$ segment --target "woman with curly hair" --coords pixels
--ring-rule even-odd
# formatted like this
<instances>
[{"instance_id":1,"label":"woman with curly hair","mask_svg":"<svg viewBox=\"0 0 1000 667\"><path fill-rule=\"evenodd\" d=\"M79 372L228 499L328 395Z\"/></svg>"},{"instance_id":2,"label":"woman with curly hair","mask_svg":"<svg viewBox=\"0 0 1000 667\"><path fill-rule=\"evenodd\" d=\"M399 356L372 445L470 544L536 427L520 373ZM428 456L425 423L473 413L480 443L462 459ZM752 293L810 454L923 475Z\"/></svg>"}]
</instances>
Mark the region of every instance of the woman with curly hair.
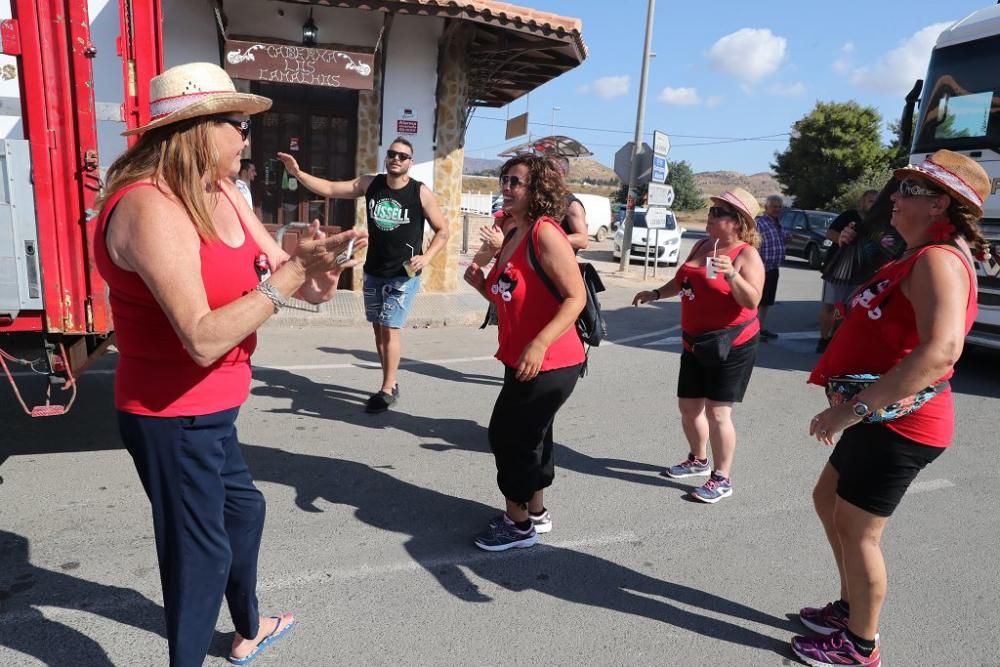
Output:
<instances>
[{"instance_id":1,"label":"woman with curly hair","mask_svg":"<svg viewBox=\"0 0 1000 667\"><path fill-rule=\"evenodd\" d=\"M680 295L683 342L677 391L682 425L690 449L686 460L663 471L664 476L677 479L708 475L709 481L691 491L691 498L706 503L715 503L732 494L731 469L736 443L736 435L732 420L732 405L742 401L754 366L760 331L757 312L765 281L764 265L756 249L760 242L755 219L759 206L754 196L740 187L712 198L706 230L708 238L697 243L671 280L657 289L638 292L632 303L636 305ZM707 448L710 443L714 466L709 464Z\"/></svg>"},{"instance_id":2,"label":"woman with curly hair","mask_svg":"<svg viewBox=\"0 0 1000 667\"><path fill-rule=\"evenodd\" d=\"M984 169L967 156L940 149L922 163L894 171L899 184L893 202L891 223L908 247L900 258L887 264L852 294L845 319L809 377L810 383L826 386L831 407L812 417L808 433L827 446L833 444L836 433L843 432L816 483L812 500L834 554L839 576L839 599L820 607L803 607L799 620L815 635L792 638L792 651L807 664L819 667L839 665L878 667L881 663L879 620L888 584L880 540L889 519L917 474L946 450L954 434L955 418L949 381L977 312L976 279L972 255L989 251L978 224L992 184Z\"/></svg>"},{"instance_id":3,"label":"woman with curly hair","mask_svg":"<svg viewBox=\"0 0 1000 667\"><path fill-rule=\"evenodd\" d=\"M554 480L553 423L556 413L572 393L586 356L574 323L586 303L585 287L570 243L558 222L564 214L566 194L562 176L549 159L518 155L503 165L500 180L507 219L506 236L488 277L474 261L465 272L465 280L497 308L499 348L495 356L505 365L504 382L489 423L489 441L496 460L498 486L506 501L506 512L490 521L485 531L474 538L477 547L490 551L530 547L537 543L537 534L552 530L551 518L543 503L543 492Z\"/></svg>"}]
</instances>

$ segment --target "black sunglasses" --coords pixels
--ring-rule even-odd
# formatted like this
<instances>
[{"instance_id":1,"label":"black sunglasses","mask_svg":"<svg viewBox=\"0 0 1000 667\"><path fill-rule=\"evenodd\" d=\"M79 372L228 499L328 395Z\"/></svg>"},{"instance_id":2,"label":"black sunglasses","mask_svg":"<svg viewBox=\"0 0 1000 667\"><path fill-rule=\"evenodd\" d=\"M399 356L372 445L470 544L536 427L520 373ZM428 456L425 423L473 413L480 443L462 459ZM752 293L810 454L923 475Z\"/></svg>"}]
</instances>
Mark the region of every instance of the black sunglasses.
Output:
<instances>
[{"instance_id":1,"label":"black sunglasses","mask_svg":"<svg viewBox=\"0 0 1000 667\"><path fill-rule=\"evenodd\" d=\"M722 217L729 217L734 219L738 218L736 212L731 208L723 206L713 206L709 208L708 216L717 218Z\"/></svg>"},{"instance_id":2,"label":"black sunglasses","mask_svg":"<svg viewBox=\"0 0 1000 667\"><path fill-rule=\"evenodd\" d=\"M387 150L386 154L387 158L392 159L396 159L400 161L405 161L409 160L412 156L404 152L400 152L392 150Z\"/></svg>"},{"instance_id":3,"label":"black sunglasses","mask_svg":"<svg viewBox=\"0 0 1000 667\"><path fill-rule=\"evenodd\" d=\"M240 120L222 117L215 119L219 122L228 124L235 128L240 134L243 141L246 141L250 134L251 129L250 120Z\"/></svg>"},{"instance_id":4,"label":"black sunglasses","mask_svg":"<svg viewBox=\"0 0 1000 667\"><path fill-rule=\"evenodd\" d=\"M515 188L519 186L526 186L527 182L514 175L506 175L500 175L499 180L501 187L508 186L506 187Z\"/></svg>"}]
</instances>

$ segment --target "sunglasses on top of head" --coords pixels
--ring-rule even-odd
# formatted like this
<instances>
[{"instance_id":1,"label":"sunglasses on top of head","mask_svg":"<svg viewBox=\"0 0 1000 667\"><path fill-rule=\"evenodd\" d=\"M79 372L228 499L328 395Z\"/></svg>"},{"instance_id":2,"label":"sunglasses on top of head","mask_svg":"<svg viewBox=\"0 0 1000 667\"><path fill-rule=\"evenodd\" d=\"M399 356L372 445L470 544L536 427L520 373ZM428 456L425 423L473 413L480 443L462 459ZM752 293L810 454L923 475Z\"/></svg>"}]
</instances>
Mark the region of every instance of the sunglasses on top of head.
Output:
<instances>
[{"instance_id":1,"label":"sunglasses on top of head","mask_svg":"<svg viewBox=\"0 0 1000 667\"><path fill-rule=\"evenodd\" d=\"M241 120L223 117L215 119L218 122L229 124L239 132L243 140L246 141L250 134L251 129L250 120Z\"/></svg>"},{"instance_id":2,"label":"sunglasses on top of head","mask_svg":"<svg viewBox=\"0 0 1000 667\"><path fill-rule=\"evenodd\" d=\"M387 150L386 155L388 159L394 159L405 162L411 158L410 154L404 152L400 152L393 150Z\"/></svg>"},{"instance_id":3,"label":"sunglasses on top of head","mask_svg":"<svg viewBox=\"0 0 1000 667\"><path fill-rule=\"evenodd\" d=\"M735 220L737 216L735 212L731 208L723 206L712 206L709 210L709 216L715 218L728 217Z\"/></svg>"},{"instance_id":4,"label":"sunglasses on top of head","mask_svg":"<svg viewBox=\"0 0 1000 667\"><path fill-rule=\"evenodd\" d=\"M499 177L499 182L502 187L507 186L505 187L515 188L519 186L526 186L527 182L515 175L504 174Z\"/></svg>"},{"instance_id":5,"label":"sunglasses on top of head","mask_svg":"<svg viewBox=\"0 0 1000 667\"><path fill-rule=\"evenodd\" d=\"M898 193L903 197L906 198L917 196L930 197L935 197L944 194L940 191L926 187L917 181L910 179L905 179L899 183Z\"/></svg>"}]
</instances>

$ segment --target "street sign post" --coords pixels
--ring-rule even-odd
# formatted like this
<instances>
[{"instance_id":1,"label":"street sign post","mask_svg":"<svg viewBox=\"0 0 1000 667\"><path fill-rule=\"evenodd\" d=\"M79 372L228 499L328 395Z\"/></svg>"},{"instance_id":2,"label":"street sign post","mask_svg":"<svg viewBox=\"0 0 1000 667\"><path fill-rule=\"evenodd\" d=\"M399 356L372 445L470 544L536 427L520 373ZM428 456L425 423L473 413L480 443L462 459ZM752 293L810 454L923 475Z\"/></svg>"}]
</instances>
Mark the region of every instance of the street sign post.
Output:
<instances>
[{"instance_id":1,"label":"street sign post","mask_svg":"<svg viewBox=\"0 0 1000 667\"><path fill-rule=\"evenodd\" d=\"M674 190L672 186L655 183L650 183L647 196L647 206L652 207L660 206L665 207L671 206L675 198Z\"/></svg>"}]
</instances>

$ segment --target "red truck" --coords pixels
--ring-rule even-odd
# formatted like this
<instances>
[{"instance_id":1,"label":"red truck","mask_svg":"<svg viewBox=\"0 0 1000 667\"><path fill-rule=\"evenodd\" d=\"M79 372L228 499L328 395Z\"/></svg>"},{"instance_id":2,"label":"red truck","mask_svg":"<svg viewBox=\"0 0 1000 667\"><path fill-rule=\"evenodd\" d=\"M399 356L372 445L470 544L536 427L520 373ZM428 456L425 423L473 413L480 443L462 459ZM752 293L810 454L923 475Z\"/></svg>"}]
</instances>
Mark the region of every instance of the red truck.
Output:
<instances>
[{"instance_id":1,"label":"red truck","mask_svg":"<svg viewBox=\"0 0 1000 667\"><path fill-rule=\"evenodd\" d=\"M0 138L0 366L25 412L36 417L62 414L71 407L76 393L76 377L113 342L114 328L105 284L95 267L91 240L95 201L101 190L92 63L97 51L91 40L87 0L11 0L12 18L0 23L2 53L16 57L24 140ZM125 94L120 115L128 128L148 122L148 80L162 70L162 17L159 0L119 0L119 50ZM44 404L32 406L19 388L20 366L49 377Z\"/></svg>"}]
</instances>

